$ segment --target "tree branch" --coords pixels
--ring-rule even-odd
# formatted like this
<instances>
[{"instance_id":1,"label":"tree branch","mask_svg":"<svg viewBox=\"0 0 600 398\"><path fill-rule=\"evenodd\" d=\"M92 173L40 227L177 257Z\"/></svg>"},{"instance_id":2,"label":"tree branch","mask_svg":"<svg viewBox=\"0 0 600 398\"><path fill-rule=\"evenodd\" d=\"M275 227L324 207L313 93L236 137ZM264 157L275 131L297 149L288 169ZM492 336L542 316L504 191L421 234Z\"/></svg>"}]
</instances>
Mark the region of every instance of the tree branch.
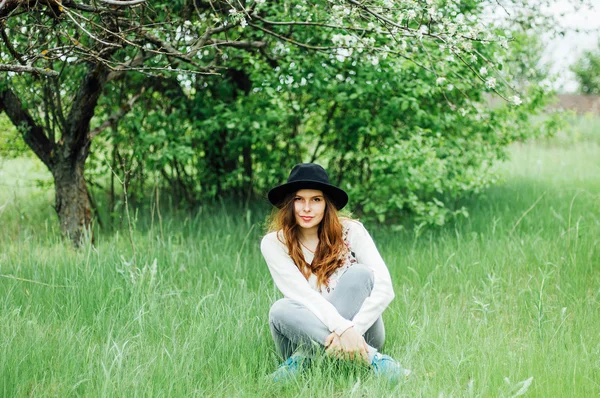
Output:
<instances>
[{"instance_id":1,"label":"tree branch","mask_svg":"<svg viewBox=\"0 0 600 398\"><path fill-rule=\"evenodd\" d=\"M126 6L137 5L145 2L147 0L100 0L101 2L112 5L121 6Z\"/></svg>"},{"instance_id":2,"label":"tree branch","mask_svg":"<svg viewBox=\"0 0 600 398\"><path fill-rule=\"evenodd\" d=\"M252 27L262 31L281 40L283 40L293 44L299 47L312 50L331 50L333 47L314 46L299 42L282 35L276 33L268 29L255 24L249 21L248 25L252 26Z\"/></svg>"},{"instance_id":3,"label":"tree branch","mask_svg":"<svg viewBox=\"0 0 600 398\"><path fill-rule=\"evenodd\" d=\"M68 158L79 156L87 157L87 152L89 149L89 129L90 121L94 114L97 102L107 81L109 73L106 67L101 64L92 64L88 70L72 103L71 109L67 119L67 126L66 131L63 131L63 150L62 157Z\"/></svg>"},{"instance_id":4,"label":"tree branch","mask_svg":"<svg viewBox=\"0 0 600 398\"><path fill-rule=\"evenodd\" d=\"M213 39L206 42L207 45L222 46L232 47L237 48L243 49L254 48L260 48L265 47L267 43L263 41L237 41L225 40Z\"/></svg>"},{"instance_id":5,"label":"tree branch","mask_svg":"<svg viewBox=\"0 0 600 398\"><path fill-rule=\"evenodd\" d=\"M39 74L50 77L56 77L60 74L53 70L29 66L25 65L5 64L0 64L0 71L3 72L10 71L18 73L22 73L24 72L28 73Z\"/></svg>"},{"instance_id":6,"label":"tree branch","mask_svg":"<svg viewBox=\"0 0 600 398\"><path fill-rule=\"evenodd\" d=\"M51 170L54 145L45 135L43 129L37 125L18 97L13 92L10 88L0 88L0 112L4 111L10 119L15 127L19 129L26 144L30 147L49 169Z\"/></svg>"}]
</instances>

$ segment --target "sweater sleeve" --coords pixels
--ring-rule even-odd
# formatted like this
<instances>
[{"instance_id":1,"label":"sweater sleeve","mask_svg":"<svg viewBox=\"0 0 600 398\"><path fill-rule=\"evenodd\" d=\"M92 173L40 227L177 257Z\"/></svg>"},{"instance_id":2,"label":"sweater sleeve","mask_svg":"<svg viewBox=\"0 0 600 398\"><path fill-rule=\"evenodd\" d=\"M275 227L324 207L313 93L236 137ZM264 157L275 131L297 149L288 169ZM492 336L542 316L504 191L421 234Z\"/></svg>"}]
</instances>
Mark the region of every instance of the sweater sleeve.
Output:
<instances>
[{"instance_id":1,"label":"sweater sleeve","mask_svg":"<svg viewBox=\"0 0 600 398\"><path fill-rule=\"evenodd\" d=\"M357 221L348 221L350 243L358 263L366 266L372 270L374 275L374 285L370 296L366 299L353 320L356 330L362 335L370 328L391 302L395 296L391 279L388 269L373 241L370 235L361 223Z\"/></svg>"},{"instance_id":2,"label":"sweater sleeve","mask_svg":"<svg viewBox=\"0 0 600 398\"><path fill-rule=\"evenodd\" d=\"M262 240L261 245L261 250L269 269L275 284L284 296L300 303L310 310L314 315L326 325L329 330L340 335L347 329L353 326L353 322L342 317L334 306L325 298L316 291L311 288L308 282L302 274L288 254L286 246L278 240L275 232L267 234Z\"/></svg>"}]
</instances>

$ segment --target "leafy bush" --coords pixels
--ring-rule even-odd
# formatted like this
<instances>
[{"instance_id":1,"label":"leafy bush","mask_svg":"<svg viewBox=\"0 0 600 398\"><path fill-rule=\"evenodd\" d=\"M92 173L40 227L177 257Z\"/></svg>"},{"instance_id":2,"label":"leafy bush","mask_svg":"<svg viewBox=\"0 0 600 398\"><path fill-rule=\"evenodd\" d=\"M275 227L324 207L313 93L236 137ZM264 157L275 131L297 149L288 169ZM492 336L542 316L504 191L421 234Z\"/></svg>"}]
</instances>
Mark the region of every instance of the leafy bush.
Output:
<instances>
[{"instance_id":1,"label":"leafy bush","mask_svg":"<svg viewBox=\"0 0 600 398\"><path fill-rule=\"evenodd\" d=\"M598 46L595 50L585 51L578 61L570 68L574 72L579 85L579 89L582 94L589 94L600 95L600 40Z\"/></svg>"},{"instance_id":2,"label":"leafy bush","mask_svg":"<svg viewBox=\"0 0 600 398\"><path fill-rule=\"evenodd\" d=\"M130 175L145 176L131 181L130 193L143 197L149 184L157 184L173 193L177 202L194 203L201 200L226 196L245 198L252 194L264 197L269 188L284 181L291 167L298 162L317 162L328 168L332 181L350 192L352 210L360 216L400 225L408 215L418 223L441 225L454 215L468 213L459 203L460 198L477 193L495 181L494 163L505 158L507 144L541 134L553 126L553 118L533 128L530 118L542 110L548 93L536 84L522 85L523 104L519 98L493 106L488 105L483 82L474 80L468 67L456 59L429 69L403 58L373 59L357 53L342 60L330 54L310 53L293 46L278 46L276 65L235 49L227 53L231 70L224 78L189 77L186 83L178 82L149 87L140 112L132 112L120 121L118 129L111 132L109 144L94 151L96 157L107 148L117 148L128 161ZM419 56L443 57L444 48L424 43ZM505 51L504 73L512 73L510 59L519 57ZM504 51L499 45L479 48L480 53ZM520 64L513 68L519 72L524 66ZM519 50L527 44L519 42ZM528 40L524 34L518 40Z\"/></svg>"}]
</instances>

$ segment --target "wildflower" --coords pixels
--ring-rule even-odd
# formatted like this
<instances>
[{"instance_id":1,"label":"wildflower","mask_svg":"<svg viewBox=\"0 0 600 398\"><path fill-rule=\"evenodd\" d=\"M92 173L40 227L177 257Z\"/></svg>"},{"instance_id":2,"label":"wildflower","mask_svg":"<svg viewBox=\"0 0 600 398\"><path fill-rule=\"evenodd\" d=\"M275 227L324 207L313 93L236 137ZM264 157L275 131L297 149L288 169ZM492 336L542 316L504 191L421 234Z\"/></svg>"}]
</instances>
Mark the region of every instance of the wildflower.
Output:
<instances>
[{"instance_id":1,"label":"wildflower","mask_svg":"<svg viewBox=\"0 0 600 398\"><path fill-rule=\"evenodd\" d=\"M445 83L446 79L443 77L438 77L436 80L436 84L439 85L443 85Z\"/></svg>"},{"instance_id":2,"label":"wildflower","mask_svg":"<svg viewBox=\"0 0 600 398\"><path fill-rule=\"evenodd\" d=\"M483 76L487 75L488 72L486 67L481 67L479 71L479 73Z\"/></svg>"},{"instance_id":3,"label":"wildflower","mask_svg":"<svg viewBox=\"0 0 600 398\"><path fill-rule=\"evenodd\" d=\"M486 81L485 83L488 88L493 89L496 87L496 79L493 77L489 77Z\"/></svg>"},{"instance_id":4,"label":"wildflower","mask_svg":"<svg viewBox=\"0 0 600 398\"><path fill-rule=\"evenodd\" d=\"M522 101L520 97L516 95L515 94L512 98L511 96L511 102L516 106L522 104Z\"/></svg>"}]
</instances>

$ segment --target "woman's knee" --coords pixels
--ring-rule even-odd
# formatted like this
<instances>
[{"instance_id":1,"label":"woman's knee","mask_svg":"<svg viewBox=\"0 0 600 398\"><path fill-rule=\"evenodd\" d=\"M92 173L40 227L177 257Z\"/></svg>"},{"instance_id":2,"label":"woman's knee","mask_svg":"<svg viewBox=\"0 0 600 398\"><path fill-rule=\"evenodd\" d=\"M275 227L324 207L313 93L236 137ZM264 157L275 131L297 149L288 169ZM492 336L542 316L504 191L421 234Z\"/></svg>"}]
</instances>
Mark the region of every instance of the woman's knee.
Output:
<instances>
[{"instance_id":1,"label":"woman's knee","mask_svg":"<svg viewBox=\"0 0 600 398\"><path fill-rule=\"evenodd\" d=\"M359 264L355 264L348 269L341 278L344 278L344 283L350 283L354 285L365 285L372 289L374 282L374 275L372 270L366 266Z\"/></svg>"},{"instance_id":2,"label":"woman's knee","mask_svg":"<svg viewBox=\"0 0 600 398\"><path fill-rule=\"evenodd\" d=\"M298 318L299 314L304 307L299 303L295 301L288 298L284 298L275 302L271 307L269 313L269 321L271 324L284 322L288 323L292 320Z\"/></svg>"}]
</instances>

